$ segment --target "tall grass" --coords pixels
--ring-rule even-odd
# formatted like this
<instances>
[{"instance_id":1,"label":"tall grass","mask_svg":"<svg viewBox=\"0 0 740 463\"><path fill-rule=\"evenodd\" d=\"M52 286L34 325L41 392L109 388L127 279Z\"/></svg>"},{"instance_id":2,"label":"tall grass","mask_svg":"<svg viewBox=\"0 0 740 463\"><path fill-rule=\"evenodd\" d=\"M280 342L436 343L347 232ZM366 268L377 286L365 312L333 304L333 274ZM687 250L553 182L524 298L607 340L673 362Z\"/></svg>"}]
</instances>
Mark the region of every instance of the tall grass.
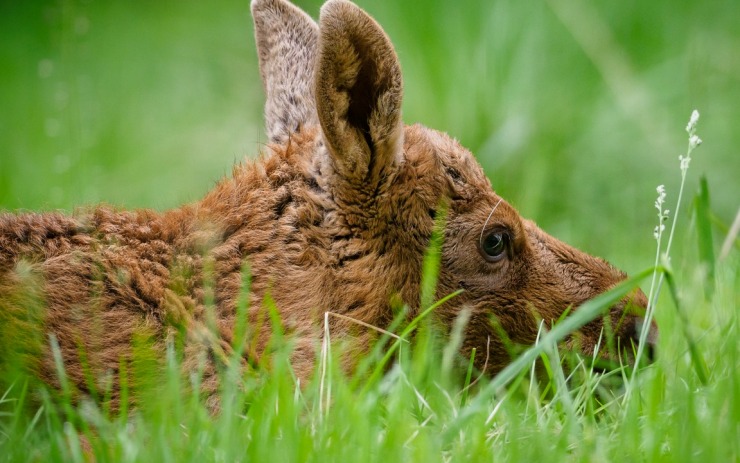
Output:
<instances>
[{"instance_id":1,"label":"tall grass","mask_svg":"<svg viewBox=\"0 0 740 463\"><path fill-rule=\"evenodd\" d=\"M434 336L404 346L388 369L384 349L372 350L366 361L370 369L383 374L348 377L337 368L342 347L333 344L319 355L313 381L299 386L290 371L290 340L276 333L270 367L243 372L233 360L220 373L219 414L199 392L200 376L197 372L183 379L177 347L170 344L163 364L164 374L149 383L150 393L140 394L136 410L113 412L89 399L73 402L69 384L63 381L62 395L42 393L40 401L29 407L29 383L18 381L0 397L0 458L5 461L84 461L92 456L97 461L400 461L445 461L505 459L509 461L615 461L633 460L664 461L731 461L738 457L738 441L733 437L740 419L738 356L737 284L739 263L737 258L717 268L717 291L711 303L706 301L700 284L683 284L681 299L697 303L690 330L696 339L699 353L707 363L708 378L704 384L697 375L675 311L664 312L657 362L641 370L635 381L628 381L629 371L625 367L597 374L582 360L560 357L555 342L576 326L604 312L612 302L635 286L634 279L590 302L552 330L495 378L478 377L472 387L464 359L444 361L457 356L455 335L445 342ZM534 360L547 365L545 378L534 374ZM412 327L400 327L396 333L408 333ZM59 373L63 377L61 357L57 354ZM646 278L650 270L635 277Z\"/></svg>"},{"instance_id":2,"label":"tall grass","mask_svg":"<svg viewBox=\"0 0 740 463\"><path fill-rule=\"evenodd\" d=\"M693 165L708 178L694 209L685 207L674 237L670 270L673 286L652 304L661 330L656 361L633 376L624 367L602 374L553 348L559 336L575 326L558 325L498 378L481 378L454 354L455 337L445 342L427 332L412 346L391 336L380 336L385 348L371 351L362 376L347 378L337 367L340 347L332 345L318 359L315 380L298 388L288 361L290 342L277 340L272 366L244 376L228 366L222 371L221 412L215 416L198 392L199 374L183 379L174 345L162 360L163 372L137 409L114 412L92 401L72 402L69 394L56 396L20 379L0 393L0 459L6 461L84 461L91 453L97 461L458 461L463 460L562 461L736 461L740 453L740 354L738 326L740 263L734 237L727 241L730 251L708 271L712 236L723 241L737 210L740 124L740 62L734 46L740 39L734 0L593 3L560 1L468 0L461 3L433 0L426 2L359 2L383 24L397 47L405 77L404 119L450 132L476 153L497 191L545 229L579 247L605 257L635 276L650 265L654 184L664 182L669 193L678 191L679 178L665 174L674 170L685 112L700 106L705 153ZM234 162L257 152L264 139L261 123L262 100L246 2L98 2L93 1L0 2L0 208L54 209L104 201L129 207L167 208L199 198ZM639 281L634 280L568 319L574 325L604 310L610 298ZM428 330L421 321L392 330L401 338L408 329ZM533 359L544 365L545 378L535 379ZM300 4L315 14L320 0ZM687 179L687 191L694 189L698 175ZM426 293L427 308L436 302Z\"/></svg>"}]
</instances>

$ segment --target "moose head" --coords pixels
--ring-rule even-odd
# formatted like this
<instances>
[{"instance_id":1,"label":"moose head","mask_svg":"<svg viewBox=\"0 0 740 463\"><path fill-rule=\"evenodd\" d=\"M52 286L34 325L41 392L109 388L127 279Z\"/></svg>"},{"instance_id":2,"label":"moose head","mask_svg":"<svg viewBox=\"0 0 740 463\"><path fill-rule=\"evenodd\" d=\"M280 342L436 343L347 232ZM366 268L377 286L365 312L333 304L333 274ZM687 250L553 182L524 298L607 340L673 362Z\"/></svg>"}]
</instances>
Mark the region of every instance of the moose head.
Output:
<instances>
[{"instance_id":1,"label":"moose head","mask_svg":"<svg viewBox=\"0 0 740 463\"><path fill-rule=\"evenodd\" d=\"M354 4L343 0L331 0L322 7L318 25L299 9L282 0L253 0L252 5L262 80L267 94L265 112L267 131L276 156L294 155L302 165L302 175L317 198L316 225L289 231L303 236L302 245L292 261L297 263L313 242L323 244L321 270L327 277L312 287L292 280L287 284L312 288L323 296L310 305L383 325L390 319L389 301L395 296L418 311L421 264L441 205L445 211L444 234L437 297L464 290L434 314L441 325L449 327L464 308L470 312L462 352L467 355L474 348L489 355L476 358L479 367L495 374L511 359L505 342L533 344L541 321L552 324L565 313L626 279L626 275L601 259L586 254L544 233L534 222L522 218L513 207L494 192L488 180L471 153L446 134L419 125L405 126L401 118L403 85L399 61L388 37L374 20ZM613 307L606 318L610 331L624 347L637 339L642 320L639 309L646 307L646 298L639 290ZM592 355L602 335L603 319L587 324L569 343Z\"/></svg>"}]
</instances>

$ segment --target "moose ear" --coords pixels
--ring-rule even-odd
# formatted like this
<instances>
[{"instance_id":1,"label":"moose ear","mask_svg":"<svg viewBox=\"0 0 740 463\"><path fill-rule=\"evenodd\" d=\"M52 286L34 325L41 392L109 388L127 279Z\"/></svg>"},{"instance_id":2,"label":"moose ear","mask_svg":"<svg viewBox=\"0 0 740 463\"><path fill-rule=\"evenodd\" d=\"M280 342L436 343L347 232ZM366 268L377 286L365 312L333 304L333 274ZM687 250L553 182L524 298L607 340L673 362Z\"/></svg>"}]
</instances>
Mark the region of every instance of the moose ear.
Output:
<instances>
[{"instance_id":1,"label":"moose ear","mask_svg":"<svg viewBox=\"0 0 740 463\"><path fill-rule=\"evenodd\" d=\"M268 137L272 143L284 143L292 133L296 132L303 126L317 124L314 90L314 73L318 44L318 26L306 13L284 0L252 0L251 7L255 28L255 34L259 60L260 73L266 93L265 115Z\"/></svg>"},{"instance_id":2,"label":"moose ear","mask_svg":"<svg viewBox=\"0 0 740 463\"><path fill-rule=\"evenodd\" d=\"M402 155L403 129L401 120L402 80L399 62L390 40L379 25L356 5L344 0L330 0L321 8L319 54L316 70L316 106L323 133L339 175L352 182L373 182L385 177L383 173L398 163Z\"/></svg>"}]
</instances>

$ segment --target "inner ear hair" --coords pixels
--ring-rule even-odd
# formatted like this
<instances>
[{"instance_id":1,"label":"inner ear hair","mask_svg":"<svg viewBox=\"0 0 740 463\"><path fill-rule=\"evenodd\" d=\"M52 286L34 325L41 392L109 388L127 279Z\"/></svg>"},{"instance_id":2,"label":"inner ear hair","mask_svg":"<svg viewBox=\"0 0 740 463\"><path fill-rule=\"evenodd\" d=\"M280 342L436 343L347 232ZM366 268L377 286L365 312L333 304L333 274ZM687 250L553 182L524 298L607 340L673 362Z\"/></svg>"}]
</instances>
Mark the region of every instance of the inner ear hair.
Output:
<instances>
[{"instance_id":1,"label":"inner ear hair","mask_svg":"<svg viewBox=\"0 0 740 463\"><path fill-rule=\"evenodd\" d=\"M372 18L352 3L342 0L331 0L321 7L319 53L316 72L316 106L323 133L339 174L347 178L372 183L382 177L384 172L398 163L401 155L403 130L401 119L402 85L400 66L391 42L382 29Z\"/></svg>"}]
</instances>

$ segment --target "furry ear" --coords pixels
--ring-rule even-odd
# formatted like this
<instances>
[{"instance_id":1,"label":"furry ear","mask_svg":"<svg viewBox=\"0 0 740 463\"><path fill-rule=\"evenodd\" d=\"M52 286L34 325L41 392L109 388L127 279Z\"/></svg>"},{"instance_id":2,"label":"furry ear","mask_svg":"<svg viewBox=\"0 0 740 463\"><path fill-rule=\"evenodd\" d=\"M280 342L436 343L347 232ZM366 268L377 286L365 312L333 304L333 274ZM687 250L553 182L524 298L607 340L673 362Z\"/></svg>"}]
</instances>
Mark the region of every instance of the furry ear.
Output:
<instances>
[{"instance_id":1,"label":"furry ear","mask_svg":"<svg viewBox=\"0 0 740 463\"><path fill-rule=\"evenodd\" d=\"M317 124L314 91L314 73L318 44L318 26L306 13L284 0L252 0L251 7L255 28L255 33L261 76L266 93L265 115L268 137L272 143L283 143L302 126Z\"/></svg>"},{"instance_id":2,"label":"furry ear","mask_svg":"<svg viewBox=\"0 0 740 463\"><path fill-rule=\"evenodd\" d=\"M321 8L320 27L319 55L316 71L316 105L322 129L338 174L352 183L372 184L385 177L384 173L399 163L402 155L403 129L401 118L402 80L399 62L389 38L375 21L357 6L346 0L330 0Z\"/></svg>"}]
</instances>

